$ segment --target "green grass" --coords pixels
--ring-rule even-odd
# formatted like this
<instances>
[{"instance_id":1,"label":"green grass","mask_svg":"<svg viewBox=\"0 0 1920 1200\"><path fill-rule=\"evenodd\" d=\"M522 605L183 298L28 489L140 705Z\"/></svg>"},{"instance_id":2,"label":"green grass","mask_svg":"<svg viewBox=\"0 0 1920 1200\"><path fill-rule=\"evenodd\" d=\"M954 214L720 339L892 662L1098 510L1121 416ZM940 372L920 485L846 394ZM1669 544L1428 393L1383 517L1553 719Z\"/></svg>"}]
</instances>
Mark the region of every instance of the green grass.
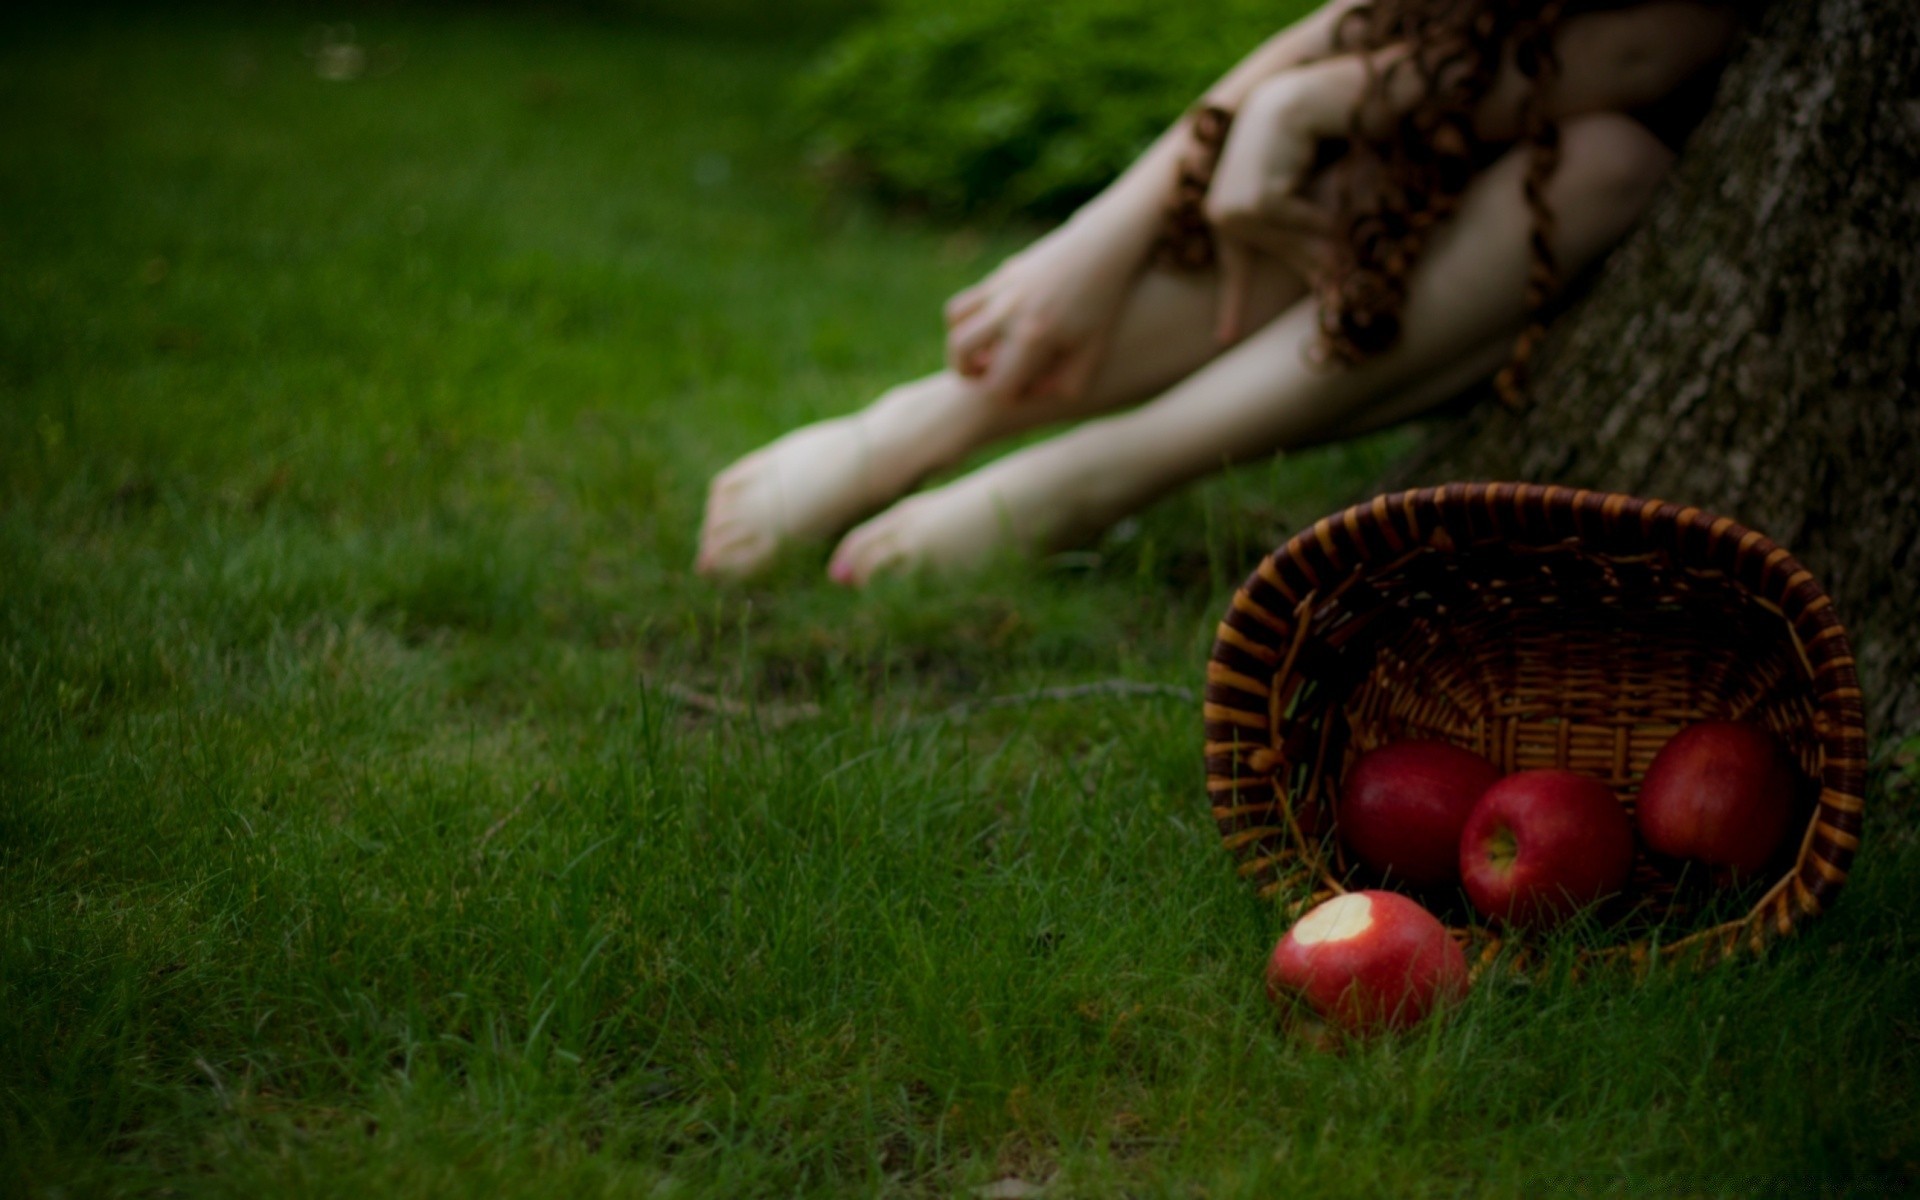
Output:
<instances>
[{"instance_id":1,"label":"green grass","mask_svg":"<svg viewBox=\"0 0 1920 1200\"><path fill-rule=\"evenodd\" d=\"M357 19L379 69L352 83L316 79L299 15L72 16L0 29L0 698L0 1194L952 1195L1015 1174L1062 1196L1872 1194L1920 1179L1920 847L1876 825L1839 909L1764 962L1711 973L1483 989L1452 1023L1336 1057L1277 1033L1258 976L1279 921L1234 879L1199 795L1198 714L1179 699L1110 697L940 715L963 700L1109 677L1192 686L1230 587L1280 535L1346 500L1402 443L1390 439L1240 473L1167 503L1091 556L1002 570L962 587L908 579L857 596L820 584L818 556L753 589L714 589L688 572L704 479L739 452L934 364L937 304L1022 236L891 223L811 180L784 117L796 54L542 17L374 14ZM689 707L680 688L750 705L742 719Z\"/></svg>"}]
</instances>

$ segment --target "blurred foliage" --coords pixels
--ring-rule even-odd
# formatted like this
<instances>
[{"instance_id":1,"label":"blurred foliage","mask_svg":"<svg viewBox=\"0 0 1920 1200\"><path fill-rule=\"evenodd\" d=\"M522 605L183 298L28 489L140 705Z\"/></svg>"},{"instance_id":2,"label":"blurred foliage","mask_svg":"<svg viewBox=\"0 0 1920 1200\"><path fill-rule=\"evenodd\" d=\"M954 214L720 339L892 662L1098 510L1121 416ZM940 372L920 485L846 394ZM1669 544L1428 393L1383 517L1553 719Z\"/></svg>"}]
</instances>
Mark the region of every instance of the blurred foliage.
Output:
<instances>
[{"instance_id":1,"label":"blurred foliage","mask_svg":"<svg viewBox=\"0 0 1920 1200\"><path fill-rule=\"evenodd\" d=\"M927 0L886 0L880 12L843 33L802 82L801 107L828 161L894 201L922 205L946 215L1063 215L1104 185L1211 82L1265 38L1313 7L1307 0L1222 0L1206 5L1167 4L1160 0L1062 0L1039 6L1020 0L980 0L963 7Z\"/></svg>"},{"instance_id":2,"label":"blurred foliage","mask_svg":"<svg viewBox=\"0 0 1920 1200\"><path fill-rule=\"evenodd\" d=\"M577 0L583 9L613 17L635 20L647 25L734 36L787 38L795 36L828 35L858 18L874 13L876 0Z\"/></svg>"},{"instance_id":3,"label":"blurred foliage","mask_svg":"<svg viewBox=\"0 0 1920 1200\"><path fill-rule=\"evenodd\" d=\"M610 28L646 28L744 42L785 42L806 51L877 11L883 0L281 0L264 8L271 13L333 27L356 25L363 29L405 19L454 20L482 15L505 20L544 20ZM33 31L91 23L101 28L122 28L160 16L211 18L256 7L211 0L12 0L0 8L0 30L15 38Z\"/></svg>"}]
</instances>

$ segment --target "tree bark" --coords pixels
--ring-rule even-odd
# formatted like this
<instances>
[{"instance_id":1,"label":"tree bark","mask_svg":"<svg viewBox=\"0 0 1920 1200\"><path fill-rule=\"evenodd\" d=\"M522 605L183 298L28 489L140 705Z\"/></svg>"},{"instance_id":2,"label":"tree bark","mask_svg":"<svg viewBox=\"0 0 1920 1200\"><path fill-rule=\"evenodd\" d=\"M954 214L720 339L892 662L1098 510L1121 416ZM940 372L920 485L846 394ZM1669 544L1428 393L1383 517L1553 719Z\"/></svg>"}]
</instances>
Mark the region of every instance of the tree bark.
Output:
<instances>
[{"instance_id":1,"label":"tree bark","mask_svg":"<svg viewBox=\"0 0 1920 1200\"><path fill-rule=\"evenodd\" d=\"M1920 733L1920 292L1920 6L1910 0L1782 0L1767 9L1724 75L1715 109L1692 137L1671 180L1641 226L1605 263L1591 289L1557 320L1536 364L1530 408L1516 414L1488 401L1434 427L1426 445L1396 471L1391 487L1479 479L1552 482L1660 497L1729 515L1792 549L1829 591L1855 645L1871 734L1880 741Z\"/></svg>"}]
</instances>

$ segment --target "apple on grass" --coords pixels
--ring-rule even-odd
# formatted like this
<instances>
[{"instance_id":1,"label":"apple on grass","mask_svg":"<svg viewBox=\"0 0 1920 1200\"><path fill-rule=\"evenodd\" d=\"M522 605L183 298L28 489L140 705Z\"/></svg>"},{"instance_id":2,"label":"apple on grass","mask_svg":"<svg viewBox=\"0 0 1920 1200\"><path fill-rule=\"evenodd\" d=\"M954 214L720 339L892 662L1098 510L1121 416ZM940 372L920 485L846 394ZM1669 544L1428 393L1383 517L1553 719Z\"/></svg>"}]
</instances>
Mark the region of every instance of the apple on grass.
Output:
<instances>
[{"instance_id":1,"label":"apple on grass","mask_svg":"<svg viewBox=\"0 0 1920 1200\"><path fill-rule=\"evenodd\" d=\"M1362 891L1343 894L1321 903L1302 917L1276 946L1266 970L1267 993L1277 1002L1289 994L1300 996L1326 1021L1356 1035L1411 1027L1437 1007L1455 1000L1467 990L1468 972L1464 954L1438 919L1416 902L1391 891Z\"/></svg>"},{"instance_id":2,"label":"apple on grass","mask_svg":"<svg viewBox=\"0 0 1920 1200\"><path fill-rule=\"evenodd\" d=\"M1468 819L1459 847L1460 874L1470 900L1483 916L1509 926L1533 929L1552 928L1580 910L1621 889L1630 874L1633 854L1633 827L1613 791L1595 778L1564 770L1528 770L1509 775L1487 790Z\"/></svg>"},{"instance_id":3,"label":"apple on grass","mask_svg":"<svg viewBox=\"0 0 1920 1200\"><path fill-rule=\"evenodd\" d=\"M1790 824L1798 772L1772 737L1756 726L1741 722L1717 720L1696 723L1680 731L1657 753L1642 780L1635 813L1639 830L1649 849L1669 857L1699 860L1718 869L1717 874L1734 881L1761 871L1779 848Z\"/></svg>"},{"instance_id":4,"label":"apple on grass","mask_svg":"<svg viewBox=\"0 0 1920 1200\"><path fill-rule=\"evenodd\" d=\"M1387 743L1361 755L1348 771L1342 785L1337 812L1338 827L1360 861L1391 879L1415 887L1430 887L1459 881L1459 841L1464 826L1479 797L1502 776L1500 770L1484 757L1443 741L1418 740Z\"/></svg>"}]
</instances>

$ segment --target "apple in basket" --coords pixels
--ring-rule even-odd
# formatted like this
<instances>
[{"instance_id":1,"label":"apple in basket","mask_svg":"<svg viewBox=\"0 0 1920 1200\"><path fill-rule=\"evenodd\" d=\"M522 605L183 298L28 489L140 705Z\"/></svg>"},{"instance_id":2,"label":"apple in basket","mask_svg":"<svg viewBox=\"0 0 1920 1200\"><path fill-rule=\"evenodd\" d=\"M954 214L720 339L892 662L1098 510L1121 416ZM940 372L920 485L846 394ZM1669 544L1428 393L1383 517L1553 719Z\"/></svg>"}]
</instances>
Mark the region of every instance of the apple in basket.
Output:
<instances>
[{"instance_id":1,"label":"apple in basket","mask_svg":"<svg viewBox=\"0 0 1920 1200\"><path fill-rule=\"evenodd\" d=\"M1277 1002L1296 994L1329 1023L1357 1035L1411 1027L1437 1007L1456 999L1467 990L1468 972L1464 954L1437 918L1410 898L1383 890L1346 893L1321 903L1302 917L1276 946L1265 972L1268 995Z\"/></svg>"},{"instance_id":2,"label":"apple in basket","mask_svg":"<svg viewBox=\"0 0 1920 1200\"><path fill-rule=\"evenodd\" d=\"M1489 788L1469 816L1459 848L1461 878L1470 899L1482 915L1511 927L1548 929L1602 898L1620 890L1630 874L1634 847L1632 825L1613 791L1599 780L1567 770L1528 770L1509 775Z\"/></svg>"},{"instance_id":3,"label":"apple in basket","mask_svg":"<svg viewBox=\"0 0 1920 1200\"><path fill-rule=\"evenodd\" d=\"M1362 754L1345 774L1336 812L1338 828L1360 860L1392 881L1421 888L1459 881L1459 840L1468 817L1481 795L1502 776L1500 770L1481 755L1438 740L1391 742Z\"/></svg>"},{"instance_id":4,"label":"apple in basket","mask_svg":"<svg viewBox=\"0 0 1920 1200\"><path fill-rule=\"evenodd\" d=\"M1661 855L1699 860L1736 879L1759 872L1777 852L1791 821L1797 770L1771 736L1751 723L1717 720L1696 723L1678 732L1656 755L1642 779L1636 814L1641 835L1648 848Z\"/></svg>"}]
</instances>

